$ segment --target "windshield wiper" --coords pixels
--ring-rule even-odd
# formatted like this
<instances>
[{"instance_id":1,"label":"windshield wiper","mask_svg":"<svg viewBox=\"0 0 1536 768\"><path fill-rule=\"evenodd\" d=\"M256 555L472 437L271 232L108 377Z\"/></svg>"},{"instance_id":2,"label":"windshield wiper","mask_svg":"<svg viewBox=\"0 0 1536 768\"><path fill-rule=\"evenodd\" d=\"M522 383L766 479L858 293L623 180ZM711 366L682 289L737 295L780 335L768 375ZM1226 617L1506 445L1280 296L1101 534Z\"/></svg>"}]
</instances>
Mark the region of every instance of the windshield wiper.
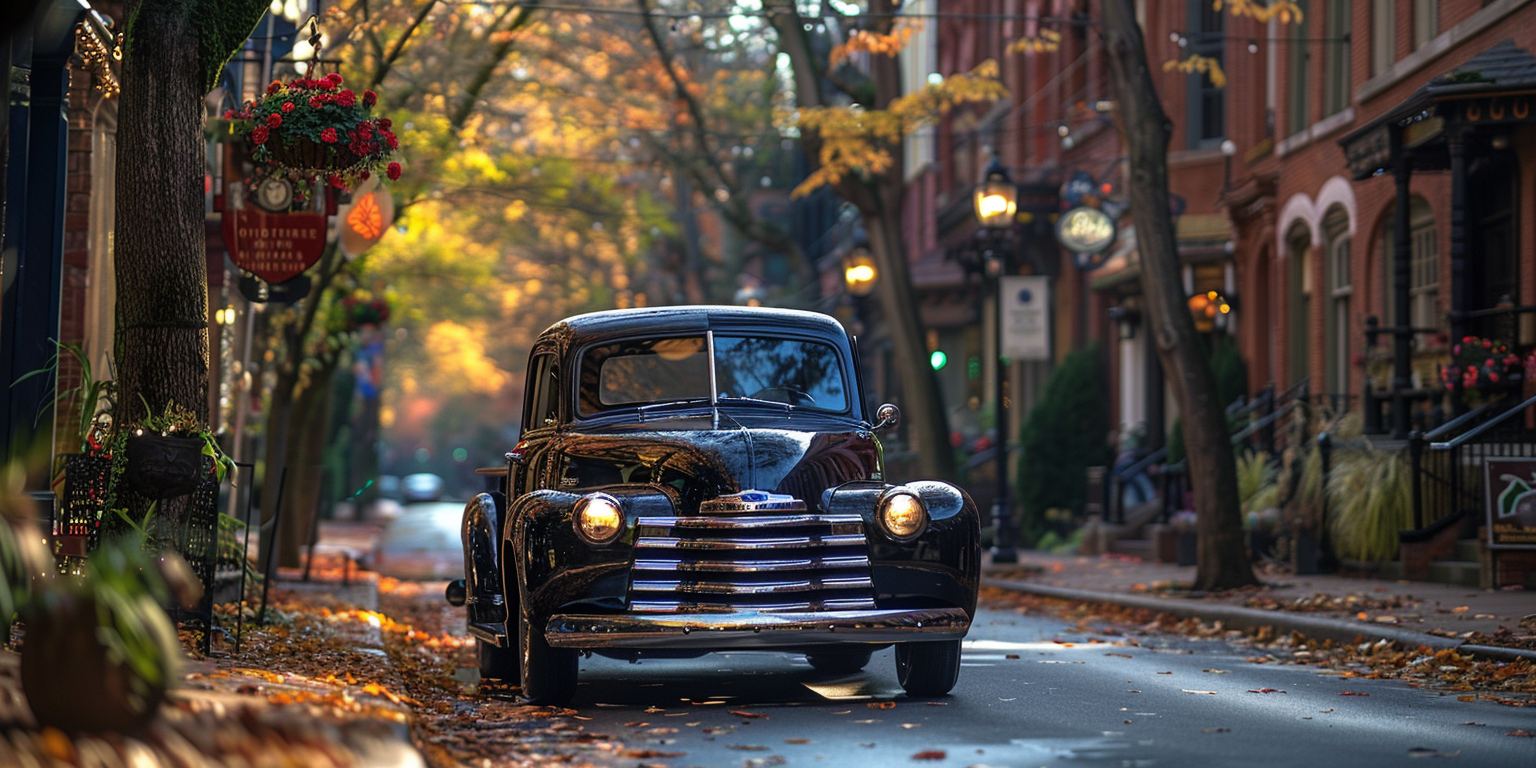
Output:
<instances>
[{"instance_id":1,"label":"windshield wiper","mask_svg":"<svg viewBox=\"0 0 1536 768\"><path fill-rule=\"evenodd\" d=\"M787 413L791 413L795 410L793 405L779 401L743 396L721 396L717 402L721 403L738 404L760 406L767 406L783 410Z\"/></svg>"},{"instance_id":2,"label":"windshield wiper","mask_svg":"<svg viewBox=\"0 0 1536 768\"><path fill-rule=\"evenodd\" d=\"M684 399L647 404L636 408L640 421L644 422L650 412L658 410L669 410L691 406L710 405L712 401L707 397Z\"/></svg>"}]
</instances>

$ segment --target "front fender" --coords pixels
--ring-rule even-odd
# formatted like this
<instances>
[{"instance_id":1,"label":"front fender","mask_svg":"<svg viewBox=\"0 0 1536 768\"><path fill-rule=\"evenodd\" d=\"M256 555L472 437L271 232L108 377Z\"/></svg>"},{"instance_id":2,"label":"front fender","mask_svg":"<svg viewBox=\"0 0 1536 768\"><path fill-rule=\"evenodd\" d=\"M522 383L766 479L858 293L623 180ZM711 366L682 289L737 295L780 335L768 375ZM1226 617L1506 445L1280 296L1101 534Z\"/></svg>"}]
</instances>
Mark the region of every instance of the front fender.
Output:
<instances>
[{"instance_id":1,"label":"front fender","mask_svg":"<svg viewBox=\"0 0 1536 768\"><path fill-rule=\"evenodd\" d=\"M654 485L610 486L600 490L618 500L626 516L626 529L615 543L594 547L578 537L572 524L573 508L583 495L545 489L520 496L510 509L504 529L503 556L508 558L508 577L515 571L519 598L531 616L547 616L563 608L577 607L587 611L621 611L627 607L629 568L633 552L636 524L641 517L672 516L675 510L670 498Z\"/></svg>"},{"instance_id":2,"label":"front fender","mask_svg":"<svg viewBox=\"0 0 1536 768\"><path fill-rule=\"evenodd\" d=\"M922 497L930 515L929 525L922 535L910 542L899 542L885 536L876 518L876 506L881 495L895 486L859 481L829 490L823 497L821 506L830 514L858 514L864 519L877 603L887 606L939 604L960 607L974 617L978 593L981 555L980 540L980 516L974 502L964 490L951 484L937 481L914 481L903 485Z\"/></svg>"},{"instance_id":3,"label":"front fender","mask_svg":"<svg viewBox=\"0 0 1536 768\"><path fill-rule=\"evenodd\" d=\"M461 537L464 555L466 602L469 623L499 623L507 619L504 587L499 566L500 523L505 505L505 498L500 492L478 494L466 504L461 525Z\"/></svg>"}]
</instances>

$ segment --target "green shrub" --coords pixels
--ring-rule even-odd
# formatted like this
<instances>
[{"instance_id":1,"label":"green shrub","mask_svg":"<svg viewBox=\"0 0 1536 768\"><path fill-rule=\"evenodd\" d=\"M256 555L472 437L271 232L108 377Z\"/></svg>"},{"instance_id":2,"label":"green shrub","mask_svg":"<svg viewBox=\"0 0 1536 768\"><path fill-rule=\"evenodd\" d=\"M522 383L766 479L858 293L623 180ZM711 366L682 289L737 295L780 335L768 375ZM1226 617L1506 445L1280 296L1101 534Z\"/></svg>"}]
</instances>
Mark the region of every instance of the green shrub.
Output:
<instances>
[{"instance_id":1,"label":"green shrub","mask_svg":"<svg viewBox=\"0 0 1536 768\"><path fill-rule=\"evenodd\" d=\"M1019 433L1022 452L1018 476L1022 518L1021 530L1029 540L1037 539L1047 527L1046 511L1055 507L1081 512L1086 502L1086 469L1091 466L1109 466L1113 455L1107 439L1111 429L1107 387L1108 373L1101 346L1094 344L1070 353L1051 374L1039 399L1031 409Z\"/></svg>"}]
</instances>

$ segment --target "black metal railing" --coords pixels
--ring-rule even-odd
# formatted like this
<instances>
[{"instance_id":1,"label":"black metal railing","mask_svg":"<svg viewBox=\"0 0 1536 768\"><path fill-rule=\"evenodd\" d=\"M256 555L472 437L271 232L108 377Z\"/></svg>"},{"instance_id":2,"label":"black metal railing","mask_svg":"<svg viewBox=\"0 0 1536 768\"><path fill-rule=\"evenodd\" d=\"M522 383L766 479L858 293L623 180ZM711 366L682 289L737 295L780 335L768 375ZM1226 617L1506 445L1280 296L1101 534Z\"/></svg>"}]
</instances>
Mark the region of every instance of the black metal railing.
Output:
<instances>
[{"instance_id":1,"label":"black metal railing","mask_svg":"<svg viewBox=\"0 0 1536 768\"><path fill-rule=\"evenodd\" d=\"M1483 471L1484 459L1496 457L1536 457L1536 431L1528 426L1529 415L1536 407L1536 396L1516 404L1511 396L1476 407L1430 431L1411 433L1409 441L1414 525L1416 530L1422 530L1450 516L1475 515L1482 506L1485 493Z\"/></svg>"}]
</instances>

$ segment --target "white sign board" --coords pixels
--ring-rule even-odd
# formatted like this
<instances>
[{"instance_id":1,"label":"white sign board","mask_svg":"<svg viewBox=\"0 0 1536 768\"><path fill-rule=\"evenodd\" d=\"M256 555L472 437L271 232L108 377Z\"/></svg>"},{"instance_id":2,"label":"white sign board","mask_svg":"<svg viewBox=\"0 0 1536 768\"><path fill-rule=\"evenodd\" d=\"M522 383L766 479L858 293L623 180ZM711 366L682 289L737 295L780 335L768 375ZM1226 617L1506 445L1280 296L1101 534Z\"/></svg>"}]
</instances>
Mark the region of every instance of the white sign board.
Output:
<instances>
[{"instance_id":1,"label":"white sign board","mask_svg":"<svg viewBox=\"0 0 1536 768\"><path fill-rule=\"evenodd\" d=\"M1048 277L1034 276L1004 276L999 281L1000 325L1002 329L1002 355L1012 360L1044 361L1050 359L1050 285Z\"/></svg>"}]
</instances>

